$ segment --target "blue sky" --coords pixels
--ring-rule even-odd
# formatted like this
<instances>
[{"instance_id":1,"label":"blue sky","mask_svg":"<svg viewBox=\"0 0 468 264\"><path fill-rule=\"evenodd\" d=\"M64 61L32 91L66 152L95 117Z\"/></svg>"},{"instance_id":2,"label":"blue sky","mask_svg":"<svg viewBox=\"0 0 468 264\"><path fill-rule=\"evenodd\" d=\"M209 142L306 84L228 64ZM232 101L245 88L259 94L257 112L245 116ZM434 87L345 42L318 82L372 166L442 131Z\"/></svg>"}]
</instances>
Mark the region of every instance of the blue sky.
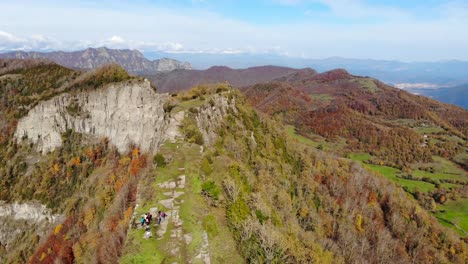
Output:
<instances>
[{"instance_id":1,"label":"blue sky","mask_svg":"<svg viewBox=\"0 0 468 264\"><path fill-rule=\"evenodd\" d=\"M355 58L394 59L408 61L428 61L450 59L468 60L468 29L468 1L410 0L262 0L178 0L97 1L93 0L67 1L47 0L43 1L23 0L8 1L0 0L0 50L74 50L89 47L107 46L113 48L128 48L148 51L230 53L248 52L255 53L275 53L295 57L322 58L336 56Z\"/></svg>"}]
</instances>

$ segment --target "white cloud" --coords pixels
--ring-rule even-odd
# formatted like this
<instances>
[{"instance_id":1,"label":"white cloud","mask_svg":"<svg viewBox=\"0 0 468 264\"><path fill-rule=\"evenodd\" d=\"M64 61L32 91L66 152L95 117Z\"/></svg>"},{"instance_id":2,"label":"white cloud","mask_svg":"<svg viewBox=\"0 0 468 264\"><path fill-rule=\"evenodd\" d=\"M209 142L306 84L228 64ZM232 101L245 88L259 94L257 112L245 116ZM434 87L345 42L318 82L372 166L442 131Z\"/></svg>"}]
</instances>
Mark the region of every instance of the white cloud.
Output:
<instances>
[{"instance_id":1,"label":"white cloud","mask_svg":"<svg viewBox=\"0 0 468 264\"><path fill-rule=\"evenodd\" d=\"M111 37L108 41L111 43L120 44L125 42L125 41L122 37L114 35L114 36Z\"/></svg>"},{"instance_id":2,"label":"white cloud","mask_svg":"<svg viewBox=\"0 0 468 264\"><path fill-rule=\"evenodd\" d=\"M126 48L135 49L146 51L184 52L187 51L182 44L174 42L165 42L161 43L141 41L127 40L122 37L115 35L109 38L101 40L86 40L66 42L61 42L43 35L34 35L27 37L20 37L4 31L0 31L0 51L7 51L22 50L26 51L33 50L39 51L62 50L75 50L84 49L90 47L104 47L122 49Z\"/></svg>"},{"instance_id":3,"label":"white cloud","mask_svg":"<svg viewBox=\"0 0 468 264\"><path fill-rule=\"evenodd\" d=\"M0 31L0 42L1 44L6 43L16 43L21 42L24 40L17 37L10 33L4 31Z\"/></svg>"},{"instance_id":4,"label":"white cloud","mask_svg":"<svg viewBox=\"0 0 468 264\"><path fill-rule=\"evenodd\" d=\"M357 0L278 0L284 3L300 5L302 1L319 1L329 7L333 15L346 17L351 19L363 17L367 18L384 17L383 22L346 24L332 23L312 18L315 11L311 11L309 19L299 22L282 21L282 24L257 24L225 17L219 14L198 9L170 9L152 5L147 6L133 5L123 8L110 9L106 6L91 6L57 2L53 5L45 5L30 1L26 6L22 0L1 3L0 30L0 50L17 49L54 49L73 50L87 47L107 46L111 48L127 48L151 51L158 50L173 52L189 51L194 52L275 52L297 56L321 58L332 56L413 60L431 60L457 58L468 59L468 37L465 28L468 23L468 8L448 4L436 10L438 15L430 19L416 19L411 15L399 9L382 6L369 5ZM21 19L17 17L20 9Z\"/></svg>"}]
</instances>

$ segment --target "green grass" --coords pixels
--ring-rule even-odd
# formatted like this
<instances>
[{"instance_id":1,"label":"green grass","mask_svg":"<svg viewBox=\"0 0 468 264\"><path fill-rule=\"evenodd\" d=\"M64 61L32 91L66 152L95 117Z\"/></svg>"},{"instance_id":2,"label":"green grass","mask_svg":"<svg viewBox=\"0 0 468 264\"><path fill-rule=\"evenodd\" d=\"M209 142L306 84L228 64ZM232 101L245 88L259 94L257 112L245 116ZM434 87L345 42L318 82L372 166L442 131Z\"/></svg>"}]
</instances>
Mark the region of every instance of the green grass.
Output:
<instances>
[{"instance_id":1,"label":"green grass","mask_svg":"<svg viewBox=\"0 0 468 264\"><path fill-rule=\"evenodd\" d=\"M328 141L326 140L322 137L318 135L313 134L311 135L314 140L296 133L296 131L295 127L291 125L287 125L286 128L286 133L292 138L296 139L299 143L307 145L312 147L321 149L325 151L328 151L337 152L343 149L346 145L346 140L342 138L337 139L334 141Z\"/></svg>"},{"instance_id":2,"label":"green grass","mask_svg":"<svg viewBox=\"0 0 468 264\"><path fill-rule=\"evenodd\" d=\"M312 140L296 133L295 128L295 127L291 125L287 125L286 127L286 131L289 136L296 139L301 143L309 146L316 147L321 143Z\"/></svg>"},{"instance_id":3,"label":"green grass","mask_svg":"<svg viewBox=\"0 0 468 264\"><path fill-rule=\"evenodd\" d=\"M407 187L409 191L413 192L417 189L423 192L427 192L435 190L435 186L430 183L419 181L404 179L397 177L398 174L402 173L402 171L398 169L386 166L367 164L363 163L364 161L368 160L373 157L366 153L352 153L348 155L350 159L361 162L364 166L372 171L376 172L382 175L391 180L401 187Z\"/></svg>"},{"instance_id":4,"label":"green grass","mask_svg":"<svg viewBox=\"0 0 468 264\"><path fill-rule=\"evenodd\" d=\"M451 161L440 157L434 156L433 158L434 162L422 164L416 164L412 167L430 167L434 169L434 173L418 169L414 170L412 174L416 177L420 178L423 177L428 177L432 179L446 179L464 181L468 181L468 176L466 172L461 168Z\"/></svg>"},{"instance_id":5,"label":"green grass","mask_svg":"<svg viewBox=\"0 0 468 264\"><path fill-rule=\"evenodd\" d=\"M460 186L459 184L447 183L441 183L440 185L444 188L448 189L455 188L459 188Z\"/></svg>"},{"instance_id":6,"label":"green grass","mask_svg":"<svg viewBox=\"0 0 468 264\"><path fill-rule=\"evenodd\" d=\"M372 158L372 156L370 154L366 153L352 153L348 155L349 158L353 160L363 162L368 160Z\"/></svg>"},{"instance_id":7,"label":"green grass","mask_svg":"<svg viewBox=\"0 0 468 264\"><path fill-rule=\"evenodd\" d=\"M370 92L374 93L378 91L381 91L381 89L377 87L374 80L370 78L358 78L353 80L358 83L359 83L362 88Z\"/></svg>"},{"instance_id":8,"label":"green grass","mask_svg":"<svg viewBox=\"0 0 468 264\"><path fill-rule=\"evenodd\" d=\"M445 130L439 126L433 125L429 125L427 126L421 126L415 127L412 129L420 134L434 134L439 132L443 132Z\"/></svg>"},{"instance_id":9,"label":"green grass","mask_svg":"<svg viewBox=\"0 0 468 264\"><path fill-rule=\"evenodd\" d=\"M179 103L178 102L177 106L171 111L175 113L177 112L189 110L190 108L194 108L199 107L209 102L210 96L206 96L204 99L200 99L200 97L190 100Z\"/></svg>"},{"instance_id":10,"label":"green grass","mask_svg":"<svg viewBox=\"0 0 468 264\"><path fill-rule=\"evenodd\" d=\"M457 136L453 135L445 135L445 138L449 141L451 141L459 143L465 144L465 140L464 140L461 138Z\"/></svg>"},{"instance_id":11,"label":"green grass","mask_svg":"<svg viewBox=\"0 0 468 264\"><path fill-rule=\"evenodd\" d=\"M459 154L454 157L453 158L454 161L460 164L468 164L468 150L464 149L466 150L464 151L463 152Z\"/></svg>"},{"instance_id":12,"label":"green grass","mask_svg":"<svg viewBox=\"0 0 468 264\"><path fill-rule=\"evenodd\" d=\"M131 230L128 234L125 249L119 263L127 264L152 263L162 263L165 258L163 252L160 251L160 245L159 241L153 238L146 240L142 239L144 232L143 228L140 230Z\"/></svg>"},{"instance_id":13,"label":"green grass","mask_svg":"<svg viewBox=\"0 0 468 264\"><path fill-rule=\"evenodd\" d=\"M402 126L406 126L410 127L415 125L417 121L413 120L415 119L410 119L398 118L400 119L387 120L389 123Z\"/></svg>"},{"instance_id":14,"label":"green grass","mask_svg":"<svg viewBox=\"0 0 468 264\"><path fill-rule=\"evenodd\" d=\"M143 203L136 211L138 217L152 207L158 207L166 211L170 208L164 208L158 201L169 198L162 193L169 191L156 186L160 183L176 179L179 175L186 174L187 181L194 176L194 171L192 163L197 162L197 154L199 150L199 146L192 144L166 143L161 148L160 153L171 161L164 167L158 167L152 172L156 176L154 181L151 185L156 195L150 200L143 201ZM136 229L130 229L121 262L124 263L142 263L183 262L185 261L170 256L170 234L173 224L169 223L164 239L158 240L156 235L157 227L152 228L153 237L147 240L143 239L144 230ZM201 243L201 231L197 237L196 230L191 223L195 222L187 211L195 209L192 199L187 199L187 193L178 198L178 200L184 199L184 204L182 204L179 213L180 216L187 220L183 226L184 231L192 233L194 238L189 246L195 243ZM186 185L186 189L190 190L189 180ZM178 170L185 167L184 171ZM186 250L186 248L180 248L180 250ZM200 236L200 239L195 239Z\"/></svg>"},{"instance_id":15,"label":"green grass","mask_svg":"<svg viewBox=\"0 0 468 264\"><path fill-rule=\"evenodd\" d=\"M180 204L179 215L183 221L183 234L192 234L192 241L187 245L182 242L178 243L182 258L176 258L170 255L171 240L175 239L170 237L171 229L175 227L170 222L164 238L160 240L156 240L156 229L152 230L154 237L147 240L143 239L144 230L130 229L121 261L123 263L187 263L191 258L196 264L198 260L193 258L199 251L203 244L202 236L205 224L210 228L208 232L209 236L210 255L212 263L242 263L243 259L234 248L236 248L236 244L226 222L223 208L211 207L201 193L203 181L200 174L200 166L202 158L199 144L180 143L166 143L161 147L160 152L165 158L168 164L164 167L158 167L152 172L155 176L151 186L155 194L151 200L144 201L142 205L137 210L137 216L147 211L152 207L161 207L160 200L169 198L162 194L168 191L157 186L158 183L174 180L181 175L186 175L186 184L183 190L184 194L175 200L184 202ZM183 171L178 168L185 168Z\"/></svg>"},{"instance_id":16,"label":"green grass","mask_svg":"<svg viewBox=\"0 0 468 264\"><path fill-rule=\"evenodd\" d=\"M333 98L334 97L328 94L309 94L310 97L315 100L323 102L328 102L332 100Z\"/></svg>"},{"instance_id":17,"label":"green grass","mask_svg":"<svg viewBox=\"0 0 468 264\"><path fill-rule=\"evenodd\" d=\"M451 227L455 230L461 235L465 237L467 236L468 228L468 198L463 198L465 199L460 199L456 201L449 201L442 205L438 205L438 212L435 213L435 215L443 225ZM460 229L455 227L449 223L454 223L464 230L465 232L461 231Z\"/></svg>"}]
</instances>

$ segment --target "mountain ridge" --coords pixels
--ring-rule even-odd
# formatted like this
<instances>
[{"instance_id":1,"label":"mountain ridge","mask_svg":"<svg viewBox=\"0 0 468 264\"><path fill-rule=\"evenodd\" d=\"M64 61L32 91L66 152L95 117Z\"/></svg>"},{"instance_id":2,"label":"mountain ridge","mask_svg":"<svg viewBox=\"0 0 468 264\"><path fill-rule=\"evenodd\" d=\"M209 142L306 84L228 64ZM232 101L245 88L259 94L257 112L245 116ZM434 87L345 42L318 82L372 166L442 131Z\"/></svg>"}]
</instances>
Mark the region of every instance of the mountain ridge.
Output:
<instances>
[{"instance_id":1,"label":"mountain ridge","mask_svg":"<svg viewBox=\"0 0 468 264\"><path fill-rule=\"evenodd\" d=\"M204 70L178 70L170 72L163 72L152 75L145 75L157 88L159 90L163 92L172 92L184 90L197 85L221 82L227 82L236 87L240 87L250 85L259 82L267 81L293 73L301 71L300 69L295 69L291 68L267 65L268 66L261 66L244 69L234 69L224 66L214 66ZM311 71L315 70L309 69Z\"/></svg>"},{"instance_id":2,"label":"mountain ridge","mask_svg":"<svg viewBox=\"0 0 468 264\"><path fill-rule=\"evenodd\" d=\"M95 69L108 64L118 64L131 73L143 74L153 73L163 71L170 71L176 69L190 69L193 67L187 62L181 62L173 59L163 58L153 61L146 59L140 51L126 49L122 50L114 49L109 49L105 47L98 48L88 48L84 50L68 52L61 51L47 52L28 52L20 51L4 53L0 53L0 58L9 59L36 59L40 58L44 59L48 59L57 63L63 66L78 69Z\"/></svg>"}]
</instances>

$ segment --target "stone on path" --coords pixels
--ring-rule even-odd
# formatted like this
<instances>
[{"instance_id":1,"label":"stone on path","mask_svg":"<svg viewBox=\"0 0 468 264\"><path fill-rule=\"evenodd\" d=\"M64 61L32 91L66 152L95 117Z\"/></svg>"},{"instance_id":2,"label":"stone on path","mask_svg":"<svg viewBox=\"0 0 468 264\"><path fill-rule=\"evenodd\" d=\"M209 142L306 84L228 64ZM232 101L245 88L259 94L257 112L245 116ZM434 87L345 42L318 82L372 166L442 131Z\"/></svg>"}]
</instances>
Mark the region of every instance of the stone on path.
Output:
<instances>
[{"instance_id":1,"label":"stone on path","mask_svg":"<svg viewBox=\"0 0 468 264\"><path fill-rule=\"evenodd\" d=\"M203 244L199 254L194 258L200 259L206 264L210 264L209 247L208 236L206 231L204 230L202 235L203 239Z\"/></svg>"},{"instance_id":2,"label":"stone on path","mask_svg":"<svg viewBox=\"0 0 468 264\"><path fill-rule=\"evenodd\" d=\"M192 234L185 234L184 237L185 241L187 245L190 244L193 238Z\"/></svg>"},{"instance_id":3,"label":"stone on path","mask_svg":"<svg viewBox=\"0 0 468 264\"><path fill-rule=\"evenodd\" d=\"M168 199L159 201L159 203L163 205L165 207L170 209L174 207L173 206L174 199L170 198L172 199Z\"/></svg>"},{"instance_id":4,"label":"stone on path","mask_svg":"<svg viewBox=\"0 0 468 264\"><path fill-rule=\"evenodd\" d=\"M186 180L186 176L184 175L182 175L178 177L177 186L179 188L183 188L181 189L185 188Z\"/></svg>"},{"instance_id":5,"label":"stone on path","mask_svg":"<svg viewBox=\"0 0 468 264\"><path fill-rule=\"evenodd\" d=\"M172 189L176 188L176 182L172 181L167 181L169 182L165 182L158 184L159 187L167 189Z\"/></svg>"}]
</instances>

